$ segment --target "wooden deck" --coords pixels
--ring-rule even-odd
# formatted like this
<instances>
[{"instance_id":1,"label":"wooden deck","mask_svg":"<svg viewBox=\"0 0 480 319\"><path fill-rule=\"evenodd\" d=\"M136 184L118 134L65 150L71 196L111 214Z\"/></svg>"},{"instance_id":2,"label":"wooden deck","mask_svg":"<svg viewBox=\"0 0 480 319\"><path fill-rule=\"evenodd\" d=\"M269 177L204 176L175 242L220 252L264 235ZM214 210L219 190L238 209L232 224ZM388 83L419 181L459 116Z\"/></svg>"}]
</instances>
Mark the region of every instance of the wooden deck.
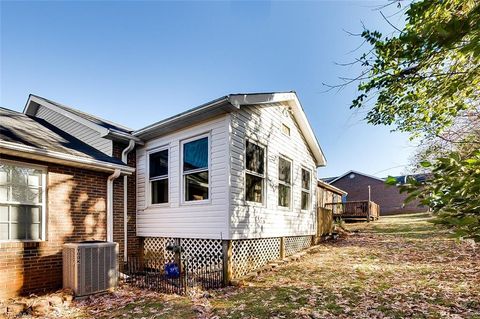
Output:
<instances>
[{"instance_id":1,"label":"wooden deck","mask_svg":"<svg viewBox=\"0 0 480 319\"><path fill-rule=\"evenodd\" d=\"M325 208L332 210L335 218L350 219L364 219L368 221L373 220L377 220L380 216L380 206L374 202L365 200L366 201L350 201L339 203L326 203Z\"/></svg>"}]
</instances>

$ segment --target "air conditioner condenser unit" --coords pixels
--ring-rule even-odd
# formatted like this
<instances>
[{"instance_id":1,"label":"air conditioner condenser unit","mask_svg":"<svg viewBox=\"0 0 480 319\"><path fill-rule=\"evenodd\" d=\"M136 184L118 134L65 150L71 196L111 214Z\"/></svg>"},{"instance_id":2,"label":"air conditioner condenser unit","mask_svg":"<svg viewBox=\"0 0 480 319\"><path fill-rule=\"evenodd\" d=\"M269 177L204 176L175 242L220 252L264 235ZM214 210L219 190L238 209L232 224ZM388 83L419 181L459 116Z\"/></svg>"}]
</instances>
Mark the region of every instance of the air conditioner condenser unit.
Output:
<instances>
[{"instance_id":1,"label":"air conditioner condenser unit","mask_svg":"<svg viewBox=\"0 0 480 319\"><path fill-rule=\"evenodd\" d=\"M113 242L93 241L87 241L85 242L63 244L63 287L72 289L75 295L79 297L102 292L115 287L118 279L118 267L117 263L118 249L118 244Z\"/></svg>"}]
</instances>

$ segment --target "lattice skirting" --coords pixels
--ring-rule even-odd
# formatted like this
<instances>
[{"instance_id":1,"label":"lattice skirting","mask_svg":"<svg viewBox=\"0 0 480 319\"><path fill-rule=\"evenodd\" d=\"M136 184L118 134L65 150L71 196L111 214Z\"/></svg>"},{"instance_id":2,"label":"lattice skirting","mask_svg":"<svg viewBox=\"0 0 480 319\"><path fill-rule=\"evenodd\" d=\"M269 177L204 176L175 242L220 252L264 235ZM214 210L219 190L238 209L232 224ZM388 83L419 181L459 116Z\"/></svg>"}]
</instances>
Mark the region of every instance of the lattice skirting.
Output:
<instances>
[{"instance_id":1,"label":"lattice skirting","mask_svg":"<svg viewBox=\"0 0 480 319\"><path fill-rule=\"evenodd\" d=\"M262 239L234 240L232 242L232 277L237 278L265 265L270 261L275 260L280 258L280 238L266 238Z\"/></svg>"},{"instance_id":2,"label":"lattice skirting","mask_svg":"<svg viewBox=\"0 0 480 319\"><path fill-rule=\"evenodd\" d=\"M144 240L144 258L152 257L161 258L167 260L174 258L174 253L165 249L169 245L177 245L181 246L183 250L183 254L190 256L197 256L218 255L222 254L222 240L212 239L181 238L158 237L146 237Z\"/></svg>"},{"instance_id":3,"label":"lattice skirting","mask_svg":"<svg viewBox=\"0 0 480 319\"><path fill-rule=\"evenodd\" d=\"M229 262L232 272L232 279L240 277L248 273L265 265L269 262L280 258L281 238L271 238L236 240L231 240L231 256ZM214 239L174 238L162 237L146 237L144 240L144 257L160 259L167 261L173 260L176 257L174 253L165 249L169 245L180 245L183 250L183 254L190 256L196 256L221 255L223 252L222 240ZM285 256L289 256L311 246L313 241L311 236L284 237L284 246Z\"/></svg>"},{"instance_id":4,"label":"lattice skirting","mask_svg":"<svg viewBox=\"0 0 480 319\"><path fill-rule=\"evenodd\" d=\"M285 237L285 256L289 256L301 251L311 246L312 244L312 236L297 236L293 237Z\"/></svg>"}]
</instances>

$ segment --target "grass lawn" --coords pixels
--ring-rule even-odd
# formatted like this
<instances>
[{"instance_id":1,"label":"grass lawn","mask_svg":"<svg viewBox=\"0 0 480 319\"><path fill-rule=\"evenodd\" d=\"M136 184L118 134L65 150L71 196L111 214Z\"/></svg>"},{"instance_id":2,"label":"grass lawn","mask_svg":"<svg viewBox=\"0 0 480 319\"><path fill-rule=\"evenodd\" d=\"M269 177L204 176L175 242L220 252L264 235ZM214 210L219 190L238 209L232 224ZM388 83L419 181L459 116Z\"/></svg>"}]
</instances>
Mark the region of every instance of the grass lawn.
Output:
<instances>
[{"instance_id":1,"label":"grass lawn","mask_svg":"<svg viewBox=\"0 0 480 319\"><path fill-rule=\"evenodd\" d=\"M374 223L347 224L347 228L358 232L337 241L321 245L316 253L309 255L300 261L290 263L262 275L241 288L231 287L211 292L208 296L186 297L172 296L121 289L114 294L77 303L70 316L78 318L208 318L480 318L480 255L470 243L453 241L446 234L435 229L427 214L408 215L385 217Z\"/></svg>"}]
</instances>

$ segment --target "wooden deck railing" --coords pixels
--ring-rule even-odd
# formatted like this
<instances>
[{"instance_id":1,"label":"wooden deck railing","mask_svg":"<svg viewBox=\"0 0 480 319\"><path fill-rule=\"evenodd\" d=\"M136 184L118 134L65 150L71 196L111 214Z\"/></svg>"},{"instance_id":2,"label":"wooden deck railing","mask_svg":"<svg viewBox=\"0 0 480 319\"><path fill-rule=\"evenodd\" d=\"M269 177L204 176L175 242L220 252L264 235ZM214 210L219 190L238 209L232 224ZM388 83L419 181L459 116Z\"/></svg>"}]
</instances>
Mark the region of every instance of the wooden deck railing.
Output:
<instances>
[{"instance_id":1,"label":"wooden deck railing","mask_svg":"<svg viewBox=\"0 0 480 319\"><path fill-rule=\"evenodd\" d=\"M379 218L380 214L380 209L379 205L372 201L348 201L350 202L330 203L325 203L325 208L332 210L335 217L348 218L365 218L368 220L375 220Z\"/></svg>"}]
</instances>

